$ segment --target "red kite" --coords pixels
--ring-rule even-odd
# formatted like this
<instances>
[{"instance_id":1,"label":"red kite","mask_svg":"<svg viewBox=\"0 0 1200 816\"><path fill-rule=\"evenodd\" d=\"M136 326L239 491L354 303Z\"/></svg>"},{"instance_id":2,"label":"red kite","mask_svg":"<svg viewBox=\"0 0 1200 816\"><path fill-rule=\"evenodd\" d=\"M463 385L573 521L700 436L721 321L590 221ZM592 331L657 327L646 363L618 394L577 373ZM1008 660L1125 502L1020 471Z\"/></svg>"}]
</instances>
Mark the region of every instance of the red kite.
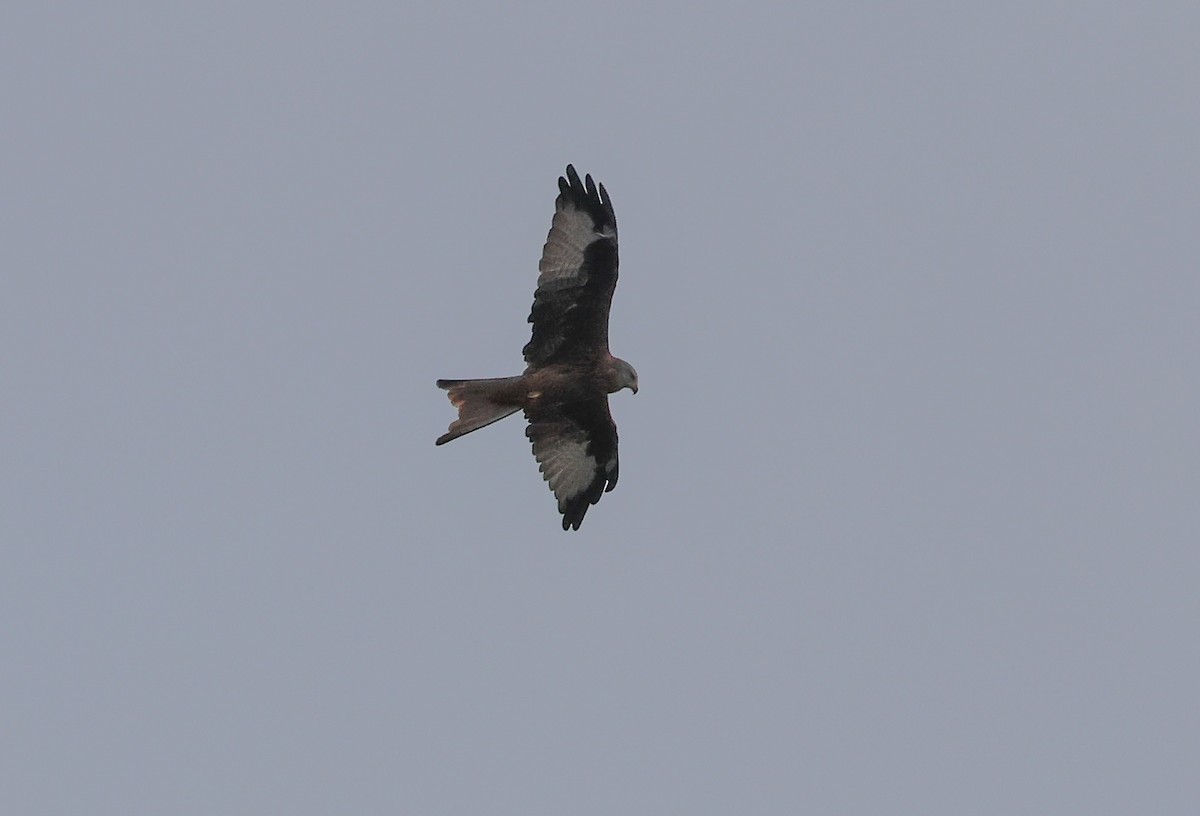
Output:
<instances>
[{"instance_id":1,"label":"red kite","mask_svg":"<svg viewBox=\"0 0 1200 816\"><path fill-rule=\"evenodd\" d=\"M638 391L638 376L631 365L608 352L609 311L618 276L617 230L613 206L603 185L596 186L589 174L582 183L573 166L568 165L565 178L560 177L556 209L539 266L539 277L529 321L533 326L531 339L522 350L527 366L523 375L498 379L437 380L458 410L458 417L435 443L440 445L523 410L529 423L526 431L541 471L557 499L564 529L579 529L588 508L616 486L618 475L618 434L610 412L607 395L625 388Z\"/></svg>"}]
</instances>

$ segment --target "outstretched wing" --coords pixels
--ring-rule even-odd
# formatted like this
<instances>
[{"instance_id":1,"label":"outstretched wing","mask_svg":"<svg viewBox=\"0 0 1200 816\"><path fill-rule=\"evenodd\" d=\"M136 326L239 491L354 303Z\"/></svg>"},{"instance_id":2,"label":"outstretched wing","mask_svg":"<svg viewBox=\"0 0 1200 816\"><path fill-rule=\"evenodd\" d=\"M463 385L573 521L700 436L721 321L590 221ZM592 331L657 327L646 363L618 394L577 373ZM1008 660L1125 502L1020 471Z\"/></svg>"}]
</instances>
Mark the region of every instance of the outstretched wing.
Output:
<instances>
[{"instance_id":1,"label":"outstretched wing","mask_svg":"<svg viewBox=\"0 0 1200 816\"><path fill-rule=\"evenodd\" d=\"M533 325L531 341L522 349L526 362L531 365L574 361L606 352L609 312L618 272L617 229L613 206L602 184L597 187L589 174L582 183L573 166L568 165L565 178L559 177L560 193L556 200L556 210L539 266L539 279L529 320Z\"/></svg>"},{"instance_id":2,"label":"outstretched wing","mask_svg":"<svg viewBox=\"0 0 1200 816\"><path fill-rule=\"evenodd\" d=\"M526 431L542 473L558 501L558 509L563 515L563 530L573 528L578 530L589 507L599 501L603 493L614 489L618 477L617 430L610 414L607 397L599 397L592 400L547 406L531 406L524 410L529 423Z\"/></svg>"}]
</instances>

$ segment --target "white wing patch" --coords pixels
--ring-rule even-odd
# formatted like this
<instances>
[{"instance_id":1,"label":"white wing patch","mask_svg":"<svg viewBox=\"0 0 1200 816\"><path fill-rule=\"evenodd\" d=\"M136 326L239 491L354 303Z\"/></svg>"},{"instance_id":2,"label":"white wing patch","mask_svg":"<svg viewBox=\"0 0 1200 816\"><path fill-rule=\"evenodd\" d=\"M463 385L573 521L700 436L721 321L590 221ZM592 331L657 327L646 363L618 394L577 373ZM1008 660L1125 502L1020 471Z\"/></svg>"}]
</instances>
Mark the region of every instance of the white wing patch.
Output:
<instances>
[{"instance_id":1,"label":"white wing patch","mask_svg":"<svg viewBox=\"0 0 1200 816\"><path fill-rule=\"evenodd\" d=\"M562 423L557 433L539 433L534 442L534 454L539 463L539 468L557 499L560 512L565 511L567 502L585 492L595 480L597 465L596 459L587 453L588 438L578 429L567 423Z\"/></svg>"},{"instance_id":2,"label":"white wing patch","mask_svg":"<svg viewBox=\"0 0 1200 816\"><path fill-rule=\"evenodd\" d=\"M550 291L586 284L586 276L582 271L584 253L587 247L597 240L615 238L615 231L607 227L603 232L597 231L591 216L586 212L566 203L562 208L556 210L539 265L538 287Z\"/></svg>"}]
</instances>

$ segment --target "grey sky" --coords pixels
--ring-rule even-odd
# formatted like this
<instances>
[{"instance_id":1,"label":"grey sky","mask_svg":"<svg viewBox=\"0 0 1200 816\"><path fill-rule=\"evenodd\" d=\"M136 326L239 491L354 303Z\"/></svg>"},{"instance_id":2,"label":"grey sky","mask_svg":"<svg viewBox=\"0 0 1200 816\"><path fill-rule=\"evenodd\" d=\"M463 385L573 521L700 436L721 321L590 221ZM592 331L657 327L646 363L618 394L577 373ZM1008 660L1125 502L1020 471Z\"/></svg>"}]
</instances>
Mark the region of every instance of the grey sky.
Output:
<instances>
[{"instance_id":1,"label":"grey sky","mask_svg":"<svg viewBox=\"0 0 1200 816\"><path fill-rule=\"evenodd\" d=\"M624 3L406 8L360 3L307 7L257 3L17 5L0 26L2 126L0 493L0 812L19 814L1007 814L1195 813L1200 762L1200 430L1200 223L1200 7L1193 3L654 4ZM434 379L515 374L558 176L569 161L607 185L621 226L622 274L612 317L612 350L638 367L642 389L612 399L622 443L621 483L567 535L515 418L435 450L453 412Z\"/></svg>"}]
</instances>

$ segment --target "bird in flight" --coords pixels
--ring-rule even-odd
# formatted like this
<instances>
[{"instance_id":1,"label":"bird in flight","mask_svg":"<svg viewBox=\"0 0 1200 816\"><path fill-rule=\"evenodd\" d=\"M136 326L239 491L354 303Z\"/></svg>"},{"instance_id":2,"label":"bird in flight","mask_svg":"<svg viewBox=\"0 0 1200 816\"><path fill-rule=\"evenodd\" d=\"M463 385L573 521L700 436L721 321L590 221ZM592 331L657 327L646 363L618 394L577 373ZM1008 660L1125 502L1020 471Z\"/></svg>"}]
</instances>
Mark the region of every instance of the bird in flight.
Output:
<instances>
[{"instance_id":1,"label":"bird in flight","mask_svg":"<svg viewBox=\"0 0 1200 816\"><path fill-rule=\"evenodd\" d=\"M459 416L436 442L438 446L523 410L528 423L526 433L542 474L556 497L564 529L579 529L587 510L616 485L618 476L618 434L609 409L608 395L627 387L636 395L639 381L634 367L610 353L608 343L609 311L618 276L617 227L612 203L603 185L596 185L588 174L582 182L573 166L567 165L565 177L559 177L555 212L539 265L539 275L530 317L533 335L522 351L527 366L520 376L490 379L437 380L438 387L445 389Z\"/></svg>"}]
</instances>

